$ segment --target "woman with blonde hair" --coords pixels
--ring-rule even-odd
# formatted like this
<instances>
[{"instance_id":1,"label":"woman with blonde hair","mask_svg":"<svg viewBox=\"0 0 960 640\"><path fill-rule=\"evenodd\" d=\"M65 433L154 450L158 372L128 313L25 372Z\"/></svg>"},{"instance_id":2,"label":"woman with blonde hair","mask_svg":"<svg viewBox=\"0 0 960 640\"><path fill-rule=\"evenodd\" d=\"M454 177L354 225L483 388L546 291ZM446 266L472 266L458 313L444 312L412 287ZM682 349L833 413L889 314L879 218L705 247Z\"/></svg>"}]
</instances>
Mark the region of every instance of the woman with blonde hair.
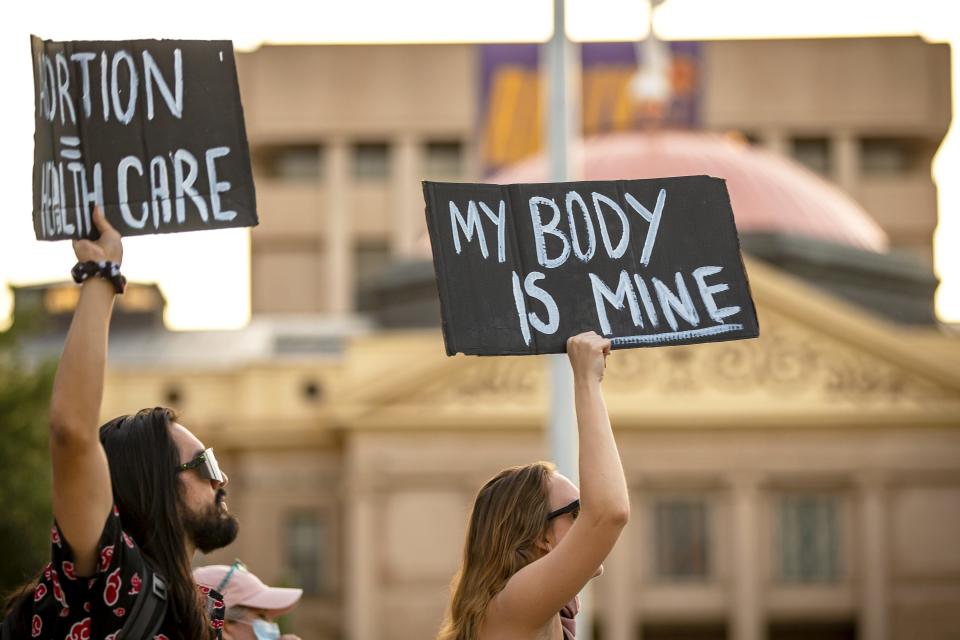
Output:
<instances>
[{"instance_id":1,"label":"woman with blonde hair","mask_svg":"<svg viewBox=\"0 0 960 640\"><path fill-rule=\"evenodd\" d=\"M606 359L610 352L610 341L590 331L568 339L567 351L574 375L574 388L579 437L579 465L581 492L549 463L541 462L506 469L487 482L478 494L469 520L461 568L453 582L450 608L437 640L565 640L574 638L578 593L592 578L602 573L602 564L629 518L629 500L625 479L600 386Z\"/></svg>"}]
</instances>

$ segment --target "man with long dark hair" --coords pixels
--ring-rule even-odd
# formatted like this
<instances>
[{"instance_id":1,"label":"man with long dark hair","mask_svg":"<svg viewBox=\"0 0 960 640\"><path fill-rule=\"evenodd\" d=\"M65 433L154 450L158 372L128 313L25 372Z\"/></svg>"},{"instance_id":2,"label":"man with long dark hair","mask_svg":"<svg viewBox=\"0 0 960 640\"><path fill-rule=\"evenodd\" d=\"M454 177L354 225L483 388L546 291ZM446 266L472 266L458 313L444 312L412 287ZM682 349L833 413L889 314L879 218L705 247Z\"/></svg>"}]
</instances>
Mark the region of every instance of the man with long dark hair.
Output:
<instances>
[{"instance_id":1,"label":"man with long dark hair","mask_svg":"<svg viewBox=\"0 0 960 640\"><path fill-rule=\"evenodd\" d=\"M205 640L222 637L223 603L217 594L194 584L189 563L196 549L205 552L228 545L237 536L238 524L225 505L227 477L218 466L212 450L208 449L165 408L155 408L116 418L97 429L103 392L108 332L115 293L121 293L125 282L118 272L123 252L121 238L97 207L93 213L100 239L74 241L74 250L79 261L73 271L82 288L57 371L50 410L50 443L53 473L52 559L34 582L22 588L7 601L6 614L12 623L13 638L118 639L143 590L156 587L145 582L144 575L159 574L166 582L166 614L152 638L161 639ZM128 626L123 637L131 637Z\"/></svg>"}]
</instances>

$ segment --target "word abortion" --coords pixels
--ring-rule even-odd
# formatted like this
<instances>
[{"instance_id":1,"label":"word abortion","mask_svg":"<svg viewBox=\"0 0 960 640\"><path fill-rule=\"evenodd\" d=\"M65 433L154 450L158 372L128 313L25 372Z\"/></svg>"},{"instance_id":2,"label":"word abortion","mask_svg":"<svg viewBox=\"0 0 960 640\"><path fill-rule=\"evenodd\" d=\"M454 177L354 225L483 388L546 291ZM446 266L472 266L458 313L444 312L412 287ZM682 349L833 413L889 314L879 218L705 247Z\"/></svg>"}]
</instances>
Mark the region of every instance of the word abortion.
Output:
<instances>
[{"instance_id":1,"label":"word abortion","mask_svg":"<svg viewBox=\"0 0 960 640\"><path fill-rule=\"evenodd\" d=\"M554 199L540 196L529 197L528 203L535 255L541 269L524 274L511 270L513 295L519 327L525 345L530 346L535 331L545 335L554 335L560 327L560 309L554 296L543 286L548 270L561 268L572 260L588 266L594 259L608 262L622 260L631 246L632 222L645 225L639 259L640 268L648 267L653 256L667 201L667 189L660 189L651 210L628 192L622 193L626 206L603 193L591 192L588 199L574 189L566 192L564 211ZM614 346L661 344L741 331L744 325L726 322L742 310L739 306L719 306L715 296L729 290L728 284L717 280L722 271L722 266L702 265L685 272L675 271L671 280L621 270L615 281L588 270L585 277L596 309L596 320L603 335L613 335L609 313L628 313L633 327L655 332L612 338ZM487 241L484 219L496 229L496 262L507 262L508 237L507 204L503 199L493 208L483 201L469 200L464 209L448 200L453 247L459 256L468 242L476 244L484 260L492 259L493 253ZM528 309L528 298L540 302L547 317ZM695 291L707 317L698 312L691 289Z\"/></svg>"},{"instance_id":2,"label":"word abortion","mask_svg":"<svg viewBox=\"0 0 960 640\"><path fill-rule=\"evenodd\" d=\"M67 55L62 52L55 53L52 57L44 53L37 59L41 114L49 122L59 119L61 125L78 123L78 109L82 107L82 116L87 119L94 117L94 106L91 94L92 82L97 81L100 91L97 115L102 114L103 122L114 120L125 125L130 123L136 115L142 80L148 120L153 120L157 110L157 92L171 115L179 119L183 118L184 102L183 59L181 50L177 47L173 52L173 80L164 77L156 60L149 50L143 50L139 58L124 50L113 52L78 52ZM75 105L71 92L71 79L78 70L81 90L81 105Z\"/></svg>"},{"instance_id":3,"label":"word abortion","mask_svg":"<svg viewBox=\"0 0 960 640\"><path fill-rule=\"evenodd\" d=\"M187 200L191 203L194 213L206 224L211 220L227 222L236 219L237 211L222 209L221 194L232 188L230 181L220 181L215 162L231 153L227 146L206 149L203 158L206 180L202 182L198 179L201 172L200 162L190 151L181 148L164 155L156 155L145 164L137 155L127 155L119 161L116 171L117 199L122 219L130 229L145 229L148 225L157 230L174 222L182 226L187 220ZM104 206L103 170L100 162L95 163L89 177L79 151L79 138L60 137L61 154L68 162L46 161L41 164L41 192L40 205L41 237L56 236L63 234L86 236L93 230L90 214L93 205ZM140 201L139 212L130 206L130 178L141 178L149 176L149 192ZM202 195L196 188L198 183L204 184L206 195Z\"/></svg>"}]
</instances>

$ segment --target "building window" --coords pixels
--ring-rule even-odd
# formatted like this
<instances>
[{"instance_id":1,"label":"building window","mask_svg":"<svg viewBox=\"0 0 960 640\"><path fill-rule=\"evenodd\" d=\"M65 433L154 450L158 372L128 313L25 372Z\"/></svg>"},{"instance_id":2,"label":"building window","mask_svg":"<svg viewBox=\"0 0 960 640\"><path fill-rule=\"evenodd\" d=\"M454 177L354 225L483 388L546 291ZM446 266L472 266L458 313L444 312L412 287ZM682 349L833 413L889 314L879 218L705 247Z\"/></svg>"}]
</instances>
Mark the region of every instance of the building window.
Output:
<instances>
[{"instance_id":1,"label":"building window","mask_svg":"<svg viewBox=\"0 0 960 640\"><path fill-rule=\"evenodd\" d=\"M856 640L860 635L857 631L857 624L851 620L812 619L789 621L773 621L769 623L766 636L768 640Z\"/></svg>"},{"instance_id":2,"label":"building window","mask_svg":"<svg viewBox=\"0 0 960 640\"><path fill-rule=\"evenodd\" d=\"M671 622L645 622L640 625L639 636L644 640L725 640L732 637L727 628L726 624L719 622L683 621Z\"/></svg>"},{"instance_id":3,"label":"building window","mask_svg":"<svg viewBox=\"0 0 960 640\"><path fill-rule=\"evenodd\" d=\"M671 498L658 500L654 506L655 546L656 554L655 563L657 576L662 579L675 580L703 580L709 576L709 521L708 507L705 500L697 498Z\"/></svg>"},{"instance_id":4,"label":"building window","mask_svg":"<svg viewBox=\"0 0 960 640\"><path fill-rule=\"evenodd\" d=\"M281 180L298 181L316 181L322 176L323 150L318 144L292 144L290 145L265 145L258 148L255 155L254 165L267 177Z\"/></svg>"},{"instance_id":5,"label":"building window","mask_svg":"<svg viewBox=\"0 0 960 640\"><path fill-rule=\"evenodd\" d=\"M316 512L299 512L288 516L286 530L287 571L296 586L303 589L305 594L312 595L327 593L332 590L327 553L331 545L329 523Z\"/></svg>"},{"instance_id":6,"label":"building window","mask_svg":"<svg viewBox=\"0 0 960 640\"><path fill-rule=\"evenodd\" d=\"M840 574L840 539L839 502L836 496L817 494L793 494L783 496L779 499L776 509L776 545L778 577L781 582L796 584L837 582Z\"/></svg>"},{"instance_id":7,"label":"building window","mask_svg":"<svg viewBox=\"0 0 960 640\"><path fill-rule=\"evenodd\" d=\"M432 177L460 177L463 172L463 145L458 141L433 141L426 144L425 171L426 175Z\"/></svg>"},{"instance_id":8,"label":"building window","mask_svg":"<svg viewBox=\"0 0 960 640\"><path fill-rule=\"evenodd\" d=\"M811 170L824 176L831 176L830 141L826 138L812 137L810 138L794 138L792 145L793 158Z\"/></svg>"},{"instance_id":9,"label":"building window","mask_svg":"<svg viewBox=\"0 0 960 640\"><path fill-rule=\"evenodd\" d=\"M389 146L385 143L359 143L354 146L353 167L353 177L361 180L385 180L389 174Z\"/></svg>"},{"instance_id":10,"label":"building window","mask_svg":"<svg viewBox=\"0 0 960 640\"><path fill-rule=\"evenodd\" d=\"M929 164L934 152L925 141L918 139L886 137L877 138L863 138L860 142L860 166L863 174L868 175L885 176L918 172L929 168Z\"/></svg>"},{"instance_id":11,"label":"building window","mask_svg":"<svg viewBox=\"0 0 960 640\"><path fill-rule=\"evenodd\" d=\"M376 303L376 288L384 271L390 263L391 257L389 246L386 242L367 241L356 244L354 248L355 300L355 307L357 311L366 312L374 310Z\"/></svg>"}]
</instances>

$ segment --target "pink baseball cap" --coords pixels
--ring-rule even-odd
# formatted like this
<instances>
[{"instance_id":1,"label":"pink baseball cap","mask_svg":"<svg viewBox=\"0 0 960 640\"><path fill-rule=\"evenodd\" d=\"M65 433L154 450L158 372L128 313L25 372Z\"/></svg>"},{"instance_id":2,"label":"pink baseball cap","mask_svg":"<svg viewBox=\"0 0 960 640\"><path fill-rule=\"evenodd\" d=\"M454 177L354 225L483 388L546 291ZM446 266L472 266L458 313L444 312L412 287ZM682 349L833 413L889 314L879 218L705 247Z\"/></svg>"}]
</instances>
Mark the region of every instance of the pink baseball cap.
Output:
<instances>
[{"instance_id":1,"label":"pink baseball cap","mask_svg":"<svg viewBox=\"0 0 960 640\"><path fill-rule=\"evenodd\" d=\"M243 567L234 568L225 586L220 587L224 579L231 570L231 565L209 565L194 569L193 574L195 581L199 584L219 591L223 597L226 608L241 606L270 611L280 615L293 608L302 596L302 589L270 587L265 584L256 576Z\"/></svg>"}]
</instances>

